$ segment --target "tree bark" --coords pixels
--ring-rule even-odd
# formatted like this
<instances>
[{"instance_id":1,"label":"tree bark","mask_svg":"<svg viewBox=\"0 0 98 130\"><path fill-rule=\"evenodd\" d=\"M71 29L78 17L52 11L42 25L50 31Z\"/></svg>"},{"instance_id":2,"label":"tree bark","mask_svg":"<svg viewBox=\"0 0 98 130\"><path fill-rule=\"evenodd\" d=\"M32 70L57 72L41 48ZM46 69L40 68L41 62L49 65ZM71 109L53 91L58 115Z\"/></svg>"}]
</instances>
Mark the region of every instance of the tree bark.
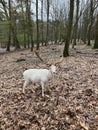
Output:
<instances>
[{"instance_id":1,"label":"tree bark","mask_svg":"<svg viewBox=\"0 0 98 130\"><path fill-rule=\"evenodd\" d=\"M41 38L42 42L41 40L43 46L43 38L44 40L43 35L43 0L41 0L41 28L42 36L41 34L42 40Z\"/></svg>"},{"instance_id":2,"label":"tree bark","mask_svg":"<svg viewBox=\"0 0 98 130\"><path fill-rule=\"evenodd\" d=\"M79 2L81 1L77 0L76 3L76 8L77 6L76 13L76 21L74 27L74 41L72 47L73 49L76 44L77 33L78 27L78 23L79 17L78 19L79 15L78 17L79 9Z\"/></svg>"},{"instance_id":3,"label":"tree bark","mask_svg":"<svg viewBox=\"0 0 98 130\"><path fill-rule=\"evenodd\" d=\"M65 42L65 44L63 52L63 56L65 57L69 56L69 45L71 36L72 28L73 19L74 5L74 0L70 0L70 8L68 21L67 34Z\"/></svg>"},{"instance_id":4,"label":"tree bark","mask_svg":"<svg viewBox=\"0 0 98 130\"><path fill-rule=\"evenodd\" d=\"M46 37L46 41L45 45L47 46L49 38L49 8L50 10L49 6L50 2L49 1L51 0L47 0L47 30Z\"/></svg>"},{"instance_id":5,"label":"tree bark","mask_svg":"<svg viewBox=\"0 0 98 130\"><path fill-rule=\"evenodd\" d=\"M11 1L10 0L8 1L9 11L9 33L7 46L6 51L10 51L11 38Z\"/></svg>"},{"instance_id":6,"label":"tree bark","mask_svg":"<svg viewBox=\"0 0 98 130\"><path fill-rule=\"evenodd\" d=\"M97 13L97 18L96 25L96 29L95 38L94 49L98 49L98 15Z\"/></svg>"},{"instance_id":7,"label":"tree bark","mask_svg":"<svg viewBox=\"0 0 98 130\"><path fill-rule=\"evenodd\" d=\"M16 51L18 49L20 49L20 45L17 37L17 33L16 20L16 11L14 11L12 17L12 28L13 40L15 47Z\"/></svg>"},{"instance_id":8,"label":"tree bark","mask_svg":"<svg viewBox=\"0 0 98 130\"><path fill-rule=\"evenodd\" d=\"M23 4L23 0L21 0L21 8L22 12L23 24L24 37L24 48L26 48L26 33L25 20L24 15Z\"/></svg>"},{"instance_id":9,"label":"tree bark","mask_svg":"<svg viewBox=\"0 0 98 130\"><path fill-rule=\"evenodd\" d=\"M36 21L37 33L37 44L36 49L39 50L39 28L38 15L38 0L36 0Z\"/></svg>"},{"instance_id":10,"label":"tree bark","mask_svg":"<svg viewBox=\"0 0 98 130\"><path fill-rule=\"evenodd\" d=\"M28 5L29 0L24 1L26 2L26 22L27 28L26 26L27 30L27 38L28 48L30 48L30 36L29 33L30 35L29 29L30 31L29 27L30 29L29 22L29 3Z\"/></svg>"},{"instance_id":11,"label":"tree bark","mask_svg":"<svg viewBox=\"0 0 98 130\"><path fill-rule=\"evenodd\" d=\"M88 30L87 35L88 41L87 45L90 46L92 44L90 43L91 37L91 30L93 23L93 17L94 9L93 4L93 0L90 0L90 17L89 15L90 19L90 22L88 26Z\"/></svg>"}]
</instances>

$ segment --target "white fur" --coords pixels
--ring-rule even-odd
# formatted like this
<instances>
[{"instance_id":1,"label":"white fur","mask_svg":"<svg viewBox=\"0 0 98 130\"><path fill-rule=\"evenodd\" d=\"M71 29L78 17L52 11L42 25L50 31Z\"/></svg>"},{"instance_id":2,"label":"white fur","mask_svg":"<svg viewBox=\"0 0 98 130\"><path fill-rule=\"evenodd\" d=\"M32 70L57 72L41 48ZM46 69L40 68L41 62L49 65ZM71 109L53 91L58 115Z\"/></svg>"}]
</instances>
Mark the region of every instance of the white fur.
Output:
<instances>
[{"instance_id":1,"label":"white fur","mask_svg":"<svg viewBox=\"0 0 98 130\"><path fill-rule=\"evenodd\" d=\"M49 70L47 69L29 69L25 71L24 70L23 77L25 81L23 87L23 93L25 93L25 88L28 84L30 82L37 83L35 82L40 82L42 89L42 96L44 96L45 83L51 78L52 78L53 73L57 72L56 71L56 66L52 65L51 65Z\"/></svg>"}]
</instances>

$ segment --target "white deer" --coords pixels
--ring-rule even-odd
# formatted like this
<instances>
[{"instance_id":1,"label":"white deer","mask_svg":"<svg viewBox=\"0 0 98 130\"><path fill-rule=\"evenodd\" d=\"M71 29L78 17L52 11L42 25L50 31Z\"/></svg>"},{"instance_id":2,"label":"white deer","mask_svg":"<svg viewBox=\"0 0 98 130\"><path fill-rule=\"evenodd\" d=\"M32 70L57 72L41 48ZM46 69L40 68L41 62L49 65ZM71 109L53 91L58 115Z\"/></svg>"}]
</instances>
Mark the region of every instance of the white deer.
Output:
<instances>
[{"instance_id":1,"label":"white deer","mask_svg":"<svg viewBox=\"0 0 98 130\"><path fill-rule=\"evenodd\" d=\"M49 78L50 80L53 76L53 73L57 72L56 71L56 66L55 65L51 65L49 69L29 69L25 71L24 71L23 75L24 81L23 89L23 93L25 93L25 87L29 84L27 83L31 82L35 83L40 82L42 89L42 96L44 96L45 84L45 83L49 81Z\"/></svg>"},{"instance_id":2,"label":"white deer","mask_svg":"<svg viewBox=\"0 0 98 130\"><path fill-rule=\"evenodd\" d=\"M23 76L24 80L23 89L23 93L25 93L25 88L29 83L30 82L36 83L39 82L41 86L42 90L42 96L44 96L45 87L45 83L49 81L49 79L53 78L51 79L55 78L53 76L54 73L56 73L56 68L57 70L56 64L60 63L63 59L60 61L55 63L55 65L51 65L49 69L29 69L24 71ZM43 58L42 60L38 52L35 52L37 56L38 56L41 61L43 61ZM47 65L49 65L48 63Z\"/></svg>"}]
</instances>

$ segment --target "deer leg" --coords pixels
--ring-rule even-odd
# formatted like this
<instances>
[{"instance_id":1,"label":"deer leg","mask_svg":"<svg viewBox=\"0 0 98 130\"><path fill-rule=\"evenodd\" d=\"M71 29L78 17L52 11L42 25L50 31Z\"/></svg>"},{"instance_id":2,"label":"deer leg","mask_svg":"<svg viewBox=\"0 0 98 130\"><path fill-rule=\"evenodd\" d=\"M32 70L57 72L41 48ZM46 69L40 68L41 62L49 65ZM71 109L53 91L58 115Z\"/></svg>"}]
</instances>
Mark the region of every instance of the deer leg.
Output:
<instances>
[{"instance_id":1,"label":"deer leg","mask_svg":"<svg viewBox=\"0 0 98 130\"><path fill-rule=\"evenodd\" d=\"M23 88L23 93L25 93L25 88L29 82L29 81L26 80L24 83Z\"/></svg>"},{"instance_id":2,"label":"deer leg","mask_svg":"<svg viewBox=\"0 0 98 130\"><path fill-rule=\"evenodd\" d=\"M41 82L42 92L42 97L44 97L44 93L45 87L44 89L44 84L45 83Z\"/></svg>"}]
</instances>

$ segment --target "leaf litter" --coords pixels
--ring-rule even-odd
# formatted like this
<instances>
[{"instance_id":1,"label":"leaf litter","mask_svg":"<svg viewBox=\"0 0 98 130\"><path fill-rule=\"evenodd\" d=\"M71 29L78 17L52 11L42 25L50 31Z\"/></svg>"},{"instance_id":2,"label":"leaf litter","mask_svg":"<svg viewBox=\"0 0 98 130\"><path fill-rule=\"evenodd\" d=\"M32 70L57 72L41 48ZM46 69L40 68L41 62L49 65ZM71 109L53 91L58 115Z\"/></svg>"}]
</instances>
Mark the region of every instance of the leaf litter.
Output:
<instances>
[{"instance_id":1,"label":"leaf litter","mask_svg":"<svg viewBox=\"0 0 98 130\"><path fill-rule=\"evenodd\" d=\"M71 52L71 56L64 59L60 64L57 69L58 75L54 75L54 81L50 80L48 84L45 85L47 89L45 93L44 99L41 95L41 88L38 83L37 85L32 84L28 85L26 90L26 94L22 94L23 79L22 74L25 69L34 68L49 68L44 64L34 55L29 50L25 50L17 52L9 53L0 55L0 129L3 130L61 130L98 130L98 55L96 54L97 50L93 50L85 48L80 47L78 51L81 53L77 53L77 50L72 50ZM50 61L56 59L54 60L59 60L62 53L63 46L57 46L53 45L55 46L50 46L50 48L46 47L41 48L42 52L42 56L44 60ZM18 60L23 59L25 60Z\"/></svg>"}]
</instances>

